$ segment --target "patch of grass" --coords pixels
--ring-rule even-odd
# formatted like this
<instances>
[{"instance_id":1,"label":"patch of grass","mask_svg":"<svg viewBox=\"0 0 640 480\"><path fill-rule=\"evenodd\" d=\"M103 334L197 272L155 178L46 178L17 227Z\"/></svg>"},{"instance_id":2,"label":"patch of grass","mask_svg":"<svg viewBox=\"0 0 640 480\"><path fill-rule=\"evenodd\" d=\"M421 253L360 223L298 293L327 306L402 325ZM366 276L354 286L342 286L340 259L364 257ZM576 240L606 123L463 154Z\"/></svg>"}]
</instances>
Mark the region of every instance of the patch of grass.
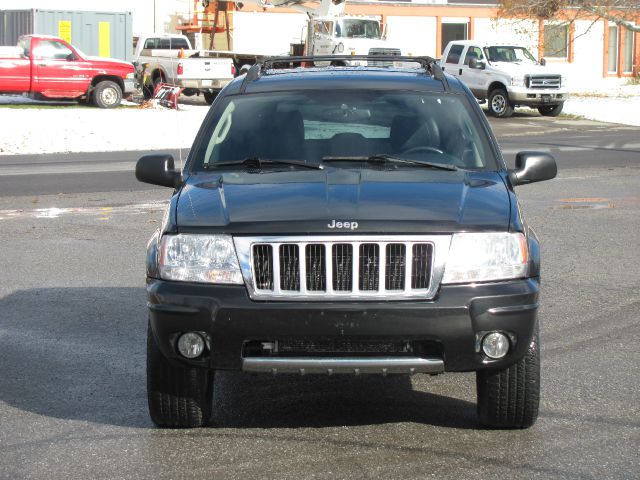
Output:
<instances>
[{"instance_id":1,"label":"patch of grass","mask_svg":"<svg viewBox=\"0 0 640 480\"><path fill-rule=\"evenodd\" d=\"M586 120L588 119L584 116L575 114L561 112L559 116L560 118L574 120Z\"/></svg>"},{"instance_id":2,"label":"patch of grass","mask_svg":"<svg viewBox=\"0 0 640 480\"><path fill-rule=\"evenodd\" d=\"M627 81L627 85L640 85L640 74L639 74L635 76L628 79L630 80Z\"/></svg>"}]
</instances>

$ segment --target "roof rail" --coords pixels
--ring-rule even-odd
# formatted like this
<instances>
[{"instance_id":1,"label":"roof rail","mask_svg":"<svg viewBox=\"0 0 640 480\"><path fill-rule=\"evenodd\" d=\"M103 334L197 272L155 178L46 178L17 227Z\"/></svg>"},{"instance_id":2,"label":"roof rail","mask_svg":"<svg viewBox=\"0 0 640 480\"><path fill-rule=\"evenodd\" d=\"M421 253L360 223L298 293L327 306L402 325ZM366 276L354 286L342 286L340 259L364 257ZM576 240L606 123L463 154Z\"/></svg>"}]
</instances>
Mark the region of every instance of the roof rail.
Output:
<instances>
[{"instance_id":1,"label":"roof rail","mask_svg":"<svg viewBox=\"0 0 640 480\"><path fill-rule=\"evenodd\" d=\"M323 55L319 56L279 56L266 58L261 65L260 70L256 72L257 76L250 78L251 70L247 75L246 81L252 81L256 79L268 69L273 69L276 64L284 65L305 63L328 62L335 65L335 62L347 62L357 60L363 60L372 62L398 62L417 63L428 73L432 75L435 80L439 80L443 85L445 91L450 91L449 84L439 64L434 58L427 56L376 55ZM376 66L375 63L370 66Z\"/></svg>"}]
</instances>

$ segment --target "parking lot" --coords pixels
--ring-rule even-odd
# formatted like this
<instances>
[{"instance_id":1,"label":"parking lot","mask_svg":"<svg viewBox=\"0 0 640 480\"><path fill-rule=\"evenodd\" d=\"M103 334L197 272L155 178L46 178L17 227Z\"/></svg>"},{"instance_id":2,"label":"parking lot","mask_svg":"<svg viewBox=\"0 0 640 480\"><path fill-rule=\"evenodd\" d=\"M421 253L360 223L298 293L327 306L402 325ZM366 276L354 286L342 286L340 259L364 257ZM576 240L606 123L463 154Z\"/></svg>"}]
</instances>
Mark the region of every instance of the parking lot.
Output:
<instances>
[{"instance_id":1,"label":"parking lot","mask_svg":"<svg viewBox=\"0 0 640 480\"><path fill-rule=\"evenodd\" d=\"M353 377L250 377L237 373L219 373L216 378L213 427L199 430L157 430L148 418L145 388L145 338L147 325L144 282L145 243L160 221L170 190L149 188L135 182L131 168L138 152L67 156L0 157L0 237L3 245L0 278L0 478L386 478L560 478L575 479L640 478L640 323L638 312L640 305L640 146L640 129L566 118L552 119L521 113L509 120L491 120L497 137L510 163L518 150L549 150L558 160L559 176L553 181L517 188L523 211L543 242L543 285L541 301L542 403L538 424L524 432L480 429L475 417L475 378L474 374L420 375L409 378Z\"/></svg>"}]
</instances>

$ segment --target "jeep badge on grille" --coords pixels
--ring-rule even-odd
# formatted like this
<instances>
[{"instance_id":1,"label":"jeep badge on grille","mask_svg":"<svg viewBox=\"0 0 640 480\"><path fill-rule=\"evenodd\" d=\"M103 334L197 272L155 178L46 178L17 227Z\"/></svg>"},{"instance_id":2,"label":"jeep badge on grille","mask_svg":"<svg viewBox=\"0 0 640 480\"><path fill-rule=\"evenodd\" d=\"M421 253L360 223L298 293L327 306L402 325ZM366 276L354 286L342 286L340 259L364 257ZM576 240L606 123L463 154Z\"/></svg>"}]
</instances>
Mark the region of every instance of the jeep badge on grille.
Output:
<instances>
[{"instance_id":1,"label":"jeep badge on grille","mask_svg":"<svg viewBox=\"0 0 640 480\"><path fill-rule=\"evenodd\" d=\"M354 230L358 228L358 223L356 222L347 222L332 220L331 223L327 224L327 227L331 229L347 229Z\"/></svg>"}]
</instances>

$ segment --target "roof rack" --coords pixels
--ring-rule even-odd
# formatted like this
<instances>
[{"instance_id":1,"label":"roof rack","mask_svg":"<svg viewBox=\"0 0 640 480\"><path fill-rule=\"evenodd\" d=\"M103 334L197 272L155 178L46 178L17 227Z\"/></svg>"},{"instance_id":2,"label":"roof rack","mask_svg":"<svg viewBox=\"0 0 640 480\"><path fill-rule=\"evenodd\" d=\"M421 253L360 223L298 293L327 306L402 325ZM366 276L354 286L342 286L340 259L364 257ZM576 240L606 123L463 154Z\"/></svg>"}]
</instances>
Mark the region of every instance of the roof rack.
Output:
<instances>
[{"instance_id":1,"label":"roof rack","mask_svg":"<svg viewBox=\"0 0 640 480\"><path fill-rule=\"evenodd\" d=\"M448 82L440 66L434 58L426 56L419 56L415 57L396 55L323 55L321 56L278 56L267 58L261 63L254 64L247 74L241 87L241 94L245 91L248 83L256 80L269 69L274 69L276 65L299 65L303 63L328 62L333 65L337 62L347 62L357 60L365 60L374 64L369 66L378 66L373 62L397 62L418 63L423 68L425 72L433 76L434 79L441 81L446 92L450 90Z\"/></svg>"}]
</instances>

